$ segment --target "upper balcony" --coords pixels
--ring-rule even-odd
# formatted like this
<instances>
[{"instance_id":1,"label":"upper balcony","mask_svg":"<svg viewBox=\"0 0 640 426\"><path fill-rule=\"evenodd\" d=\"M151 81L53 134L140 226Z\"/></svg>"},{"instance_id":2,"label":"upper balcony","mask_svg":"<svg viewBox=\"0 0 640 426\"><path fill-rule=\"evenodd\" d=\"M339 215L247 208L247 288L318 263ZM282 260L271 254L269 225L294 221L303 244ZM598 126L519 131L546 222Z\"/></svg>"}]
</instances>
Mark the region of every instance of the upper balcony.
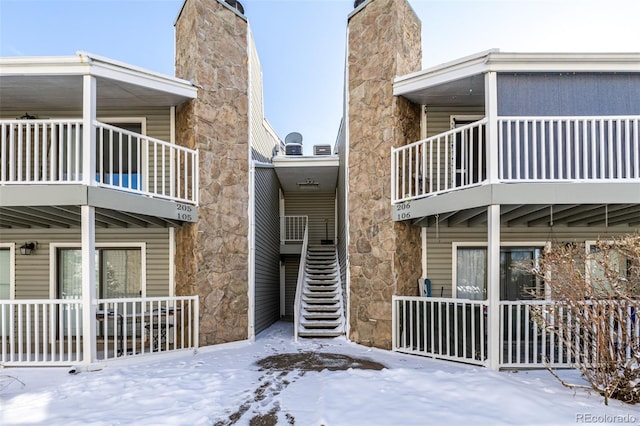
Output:
<instances>
[{"instance_id":1,"label":"upper balcony","mask_svg":"<svg viewBox=\"0 0 640 426\"><path fill-rule=\"evenodd\" d=\"M596 117L497 117L492 124L487 117L473 123L392 150L392 203L396 204L431 197L431 209L425 214L435 214L457 206L451 204L438 206L437 196L455 193L460 194L458 209L489 204L533 204L606 203L608 198L613 203L638 202L640 197L640 116ZM404 211L401 207L394 215L394 220L410 219L402 216ZM491 131L496 133L496 145L491 145Z\"/></svg>"},{"instance_id":2,"label":"upper balcony","mask_svg":"<svg viewBox=\"0 0 640 426\"><path fill-rule=\"evenodd\" d=\"M80 53L74 57L0 58L0 96L3 100L0 111L0 220L3 226L54 226L61 223L72 226L77 224L79 205L94 205L98 210L98 221L106 226L154 225L165 226L170 223L192 222L197 220L199 163L198 151L174 142L175 108L196 97L197 89L187 82L89 54ZM136 121L141 124L136 128L128 124Z\"/></svg>"},{"instance_id":3,"label":"upper balcony","mask_svg":"<svg viewBox=\"0 0 640 426\"><path fill-rule=\"evenodd\" d=\"M462 222L483 213L487 205L510 205L502 219L517 218L518 223L526 223L529 218L546 214L541 210L558 204L567 209L603 209L602 222L607 224L607 205L614 205L630 217L640 215L640 97L640 54L509 54L489 51L396 79L393 93L423 106L423 130L429 137L391 150L391 201L394 205L393 220L421 221L427 217L448 217L465 210L455 221ZM470 121L471 114L481 114Z\"/></svg>"}]
</instances>

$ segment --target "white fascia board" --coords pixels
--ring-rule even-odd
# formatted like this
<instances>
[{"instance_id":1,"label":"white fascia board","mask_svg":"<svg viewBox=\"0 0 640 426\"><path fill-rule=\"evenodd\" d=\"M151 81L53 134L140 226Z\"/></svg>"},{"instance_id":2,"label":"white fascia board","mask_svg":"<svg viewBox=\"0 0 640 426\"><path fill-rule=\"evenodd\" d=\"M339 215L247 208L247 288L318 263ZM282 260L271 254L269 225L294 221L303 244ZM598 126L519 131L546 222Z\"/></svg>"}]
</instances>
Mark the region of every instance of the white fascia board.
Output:
<instances>
[{"instance_id":1,"label":"white fascia board","mask_svg":"<svg viewBox=\"0 0 640 426\"><path fill-rule=\"evenodd\" d=\"M121 62L82 52L78 52L76 56L12 57L0 58L0 75L5 76L14 75L27 76L50 75L84 75L89 74L99 77L111 79L157 90L192 99L197 98L197 89L188 81L165 75Z\"/></svg>"},{"instance_id":2,"label":"white fascia board","mask_svg":"<svg viewBox=\"0 0 640 426\"><path fill-rule=\"evenodd\" d=\"M414 91L431 87L474 75L481 74L488 71L487 62L487 58L493 53L499 52L496 48L465 57L430 68L395 78L393 95L398 96L403 95Z\"/></svg>"},{"instance_id":3,"label":"white fascia board","mask_svg":"<svg viewBox=\"0 0 640 426\"><path fill-rule=\"evenodd\" d=\"M640 53L503 53L493 49L413 73L398 77L394 81L394 95L398 96L470 76L492 71L497 72L640 72Z\"/></svg>"},{"instance_id":4,"label":"white fascia board","mask_svg":"<svg viewBox=\"0 0 640 426\"><path fill-rule=\"evenodd\" d=\"M339 157L334 155L328 156L277 156L272 159L274 166L279 168L290 167L339 167Z\"/></svg>"},{"instance_id":5,"label":"white fascia board","mask_svg":"<svg viewBox=\"0 0 640 426\"><path fill-rule=\"evenodd\" d=\"M197 98L197 88L187 81L155 72L149 70L99 56L78 51L78 55L89 59L91 66L91 74L100 77L121 81L132 84L182 96L193 99Z\"/></svg>"},{"instance_id":6,"label":"white fascia board","mask_svg":"<svg viewBox=\"0 0 640 426\"><path fill-rule=\"evenodd\" d=\"M491 71L502 72L619 72L640 72L640 53L496 53L488 56L487 65Z\"/></svg>"},{"instance_id":7,"label":"white fascia board","mask_svg":"<svg viewBox=\"0 0 640 426\"><path fill-rule=\"evenodd\" d=\"M17 75L31 76L44 75L81 75L86 73L89 68L87 63L83 63L77 56L60 56L56 57L46 56L41 57L8 57L0 58L0 75L4 76Z\"/></svg>"}]
</instances>

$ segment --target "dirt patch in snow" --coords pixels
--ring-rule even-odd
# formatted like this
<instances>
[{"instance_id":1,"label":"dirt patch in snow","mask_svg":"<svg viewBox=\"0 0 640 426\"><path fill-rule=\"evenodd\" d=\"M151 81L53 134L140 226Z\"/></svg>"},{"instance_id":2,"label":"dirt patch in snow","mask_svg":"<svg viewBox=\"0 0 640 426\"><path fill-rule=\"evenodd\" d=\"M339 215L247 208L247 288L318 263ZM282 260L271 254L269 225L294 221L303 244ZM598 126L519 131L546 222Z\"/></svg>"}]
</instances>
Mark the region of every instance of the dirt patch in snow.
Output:
<instances>
[{"instance_id":1,"label":"dirt patch in snow","mask_svg":"<svg viewBox=\"0 0 640 426\"><path fill-rule=\"evenodd\" d=\"M307 372L319 372L324 370L335 371L342 371L350 369L375 370L381 370L386 367L382 364L367 359L355 358L346 355L332 353L298 352L272 355L257 361L256 365L266 374L259 378L259 383L250 399L245 400L235 412L229 415L227 419L215 423L216 426L223 426L232 425L239 421L251 408L252 416L249 420L249 426L273 426L279 424L295 425L295 418L289 413L285 413L285 418L278 422L278 415L280 408L278 400L274 400L288 385L294 382ZM267 413L260 412L262 407L272 407Z\"/></svg>"},{"instance_id":2,"label":"dirt patch in snow","mask_svg":"<svg viewBox=\"0 0 640 426\"><path fill-rule=\"evenodd\" d=\"M346 370L350 368L368 370L382 370L385 366L377 362L364 359L357 359L346 355L330 353L323 353L304 352L300 353L288 353L275 355L267 357L257 362L256 364L266 370L273 371L278 371L287 373L295 370L299 370L303 372L328 370L333 371Z\"/></svg>"}]
</instances>

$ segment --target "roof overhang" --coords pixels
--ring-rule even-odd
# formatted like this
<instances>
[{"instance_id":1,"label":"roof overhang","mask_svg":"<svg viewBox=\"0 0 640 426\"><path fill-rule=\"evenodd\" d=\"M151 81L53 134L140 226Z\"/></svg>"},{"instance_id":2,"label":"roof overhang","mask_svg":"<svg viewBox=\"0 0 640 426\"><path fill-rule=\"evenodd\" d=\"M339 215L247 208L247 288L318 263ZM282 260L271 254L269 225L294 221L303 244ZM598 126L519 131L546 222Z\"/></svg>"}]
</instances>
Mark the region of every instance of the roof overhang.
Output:
<instances>
[{"instance_id":1,"label":"roof overhang","mask_svg":"<svg viewBox=\"0 0 640 426\"><path fill-rule=\"evenodd\" d=\"M99 108L132 107L164 107L175 106L197 97L197 89L190 82L92 54L79 52L74 56L50 57L12 57L0 58L0 96L3 108L20 109L36 109L63 108L76 109L82 107L83 76L88 75L96 77L97 104Z\"/></svg>"},{"instance_id":2,"label":"roof overhang","mask_svg":"<svg viewBox=\"0 0 640 426\"><path fill-rule=\"evenodd\" d=\"M640 53L503 53L496 49L492 49L399 77L394 80L393 95L404 97L415 103L423 105L484 105L484 74L490 72L640 72Z\"/></svg>"},{"instance_id":3,"label":"roof overhang","mask_svg":"<svg viewBox=\"0 0 640 426\"><path fill-rule=\"evenodd\" d=\"M333 156L277 156L272 159L276 174L285 193L335 193L337 185L339 165L339 157Z\"/></svg>"}]
</instances>

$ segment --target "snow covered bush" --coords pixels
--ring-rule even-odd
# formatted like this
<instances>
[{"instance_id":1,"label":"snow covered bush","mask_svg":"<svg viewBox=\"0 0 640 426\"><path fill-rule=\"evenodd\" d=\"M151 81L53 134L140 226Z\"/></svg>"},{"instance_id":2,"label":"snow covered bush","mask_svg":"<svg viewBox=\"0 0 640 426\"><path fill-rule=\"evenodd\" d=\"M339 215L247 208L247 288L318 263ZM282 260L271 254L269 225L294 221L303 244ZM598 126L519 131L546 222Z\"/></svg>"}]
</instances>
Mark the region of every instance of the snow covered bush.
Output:
<instances>
[{"instance_id":1,"label":"snow covered bush","mask_svg":"<svg viewBox=\"0 0 640 426\"><path fill-rule=\"evenodd\" d=\"M536 312L536 321L549 332L553 333L558 342L570 350L571 361L581 372L592 388L603 396L606 404L611 397L629 403L640 403L640 235L636 234L599 242L591 244L556 243L529 271L546 281L546 298L552 300L551 305L541 305Z\"/></svg>"}]
</instances>

